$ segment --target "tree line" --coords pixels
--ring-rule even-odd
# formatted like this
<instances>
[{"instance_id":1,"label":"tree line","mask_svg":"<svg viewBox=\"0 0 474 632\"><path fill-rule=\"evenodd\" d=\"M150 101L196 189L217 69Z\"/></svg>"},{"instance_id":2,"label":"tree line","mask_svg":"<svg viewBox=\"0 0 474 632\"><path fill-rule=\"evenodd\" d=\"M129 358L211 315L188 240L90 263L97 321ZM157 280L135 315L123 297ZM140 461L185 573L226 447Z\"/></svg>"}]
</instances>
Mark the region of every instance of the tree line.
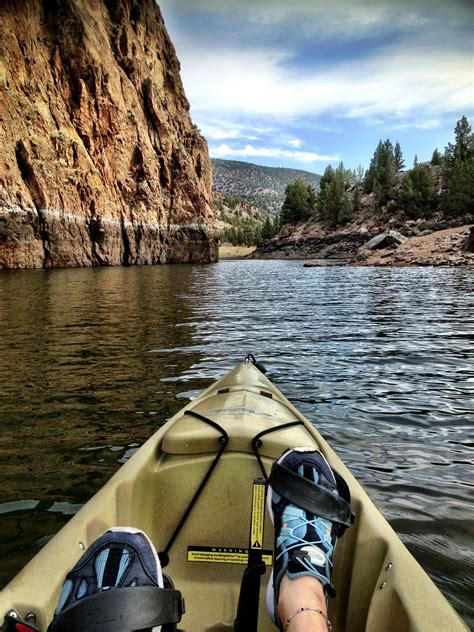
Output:
<instances>
[{"instance_id":1,"label":"tree line","mask_svg":"<svg viewBox=\"0 0 474 632\"><path fill-rule=\"evenodd\" d=\"M228 215L222 214L221 220L231 225L220 232L220 242L227 242L237 246L246 246L259 245L265 241L275 236L281 228L280 219L277 215L273 220L268 214L264 220L259 216L255 218L251 217L244 218L239 215Z\"/></svg>"},{"instance_id":2,"label":"tree line","mask_svg":"<svg viewBox=\"0 0 474 632\"><path fill-rule=\"evenodd\" d=\"M443 155L436 147L429 163L419 163L416 155L412 170L400 173L406 167L400 143L393 144L389 139L378 143L366 172L360 165L353 170L345 168L342 162L335 168L329 165L322 176L318 193L300 178L287 186L281 212L275 218L256 216L244 217L238 212L232 215L222 214L221 219L231 226L221 231L220 240L235 245L258 245L275 236L285 224L293 224L312 219L322 221L332 229L345 224L361 211L365 194L373 196L377 213L386 212L388 204L391 209L403 211L407 217L414 219L430 217L435 211L440 210L448 217L455 217L474 212L474 135L467 119L464 115L457 123L454 132L454 143L448 143ZM238 196L224 195L224 203L233 209L244 200ZM436 191L435 182L442 181L441 195ZM224 204L220 199L216 204L223 212Z\"/></svg>"},{"instance_id":3,"label":"tree line","mask_svg":"<svg viewBox=\"0 0 474 632\"><path fill-rule=\"evenodd\" d=\"M287 186L279 224L295 223L313 218L324 222L333 228L349 222L352 216L361 210L362 194L372 194L379 212L391 202L393 207L403 211L409 218L429 217L438 208L447 216L455 217L474 212L474 136L467 118L463 116L457 123L454 131L455 143L448 143L443 156L438 149L434 150L430 163L419 164L416 155L413 168L401 177L397 175L405 166L402 150L398 141L394 147L389 139L379 142L366 173L361 167L353 171L346 169L342 161L336 169L329 165L321 178L319 193L299 179ZM441 169L442 191L440 196L436 194L433 173L434 166Z\"/></svg>"}]
</instances>

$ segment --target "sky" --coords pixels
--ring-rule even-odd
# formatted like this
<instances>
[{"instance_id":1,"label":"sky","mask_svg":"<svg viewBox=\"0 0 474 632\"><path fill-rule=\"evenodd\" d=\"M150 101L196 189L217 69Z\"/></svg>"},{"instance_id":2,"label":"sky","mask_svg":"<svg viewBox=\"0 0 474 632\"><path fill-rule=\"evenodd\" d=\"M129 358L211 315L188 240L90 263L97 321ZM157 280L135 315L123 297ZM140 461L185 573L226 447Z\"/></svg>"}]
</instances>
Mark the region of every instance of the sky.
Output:
<instances>
[{"instance_id":1,"label":"sky","mask_svg":"<svg viewBox=\"0 0 474 632\"><path fill-rule=\"evenodd\" d=\"M420 162L429 160L435 147L443 151L448 142L453 141L455 123L465 114L472 124L474 120L474 2L454 0L417 0L392 2L380 0L157 0L181 64L181 75L191 108L191 116L207 139L211 157L246 161L264 165L298 168L322 174L328 164L336 165L342 160L347 168L367 167L379 140L388 138L400 142L407 169L412 166L415 154Z\"/></svg>"}]
</instances>

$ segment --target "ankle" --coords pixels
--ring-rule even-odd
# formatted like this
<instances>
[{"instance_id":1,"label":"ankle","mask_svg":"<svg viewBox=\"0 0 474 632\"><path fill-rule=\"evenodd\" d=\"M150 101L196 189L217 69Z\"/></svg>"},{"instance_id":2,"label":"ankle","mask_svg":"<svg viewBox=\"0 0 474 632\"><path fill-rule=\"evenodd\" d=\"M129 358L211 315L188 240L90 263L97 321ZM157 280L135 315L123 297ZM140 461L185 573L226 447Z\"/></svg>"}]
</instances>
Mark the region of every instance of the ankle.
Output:
<instances>
[{"instance_id":1,"label":"ankle","mask_svg":"<svg viewBox=\"0 0 474 632\"><path fill-rule=\"evenodd\" d=\"M330 629L328 620L320 610L316 609L301 609L297 611L283 622L285 632L328 632Z\"/></svg>"},{"instance_id":2,"label":"ankle","mask_svg":"<svg viewBox=\"0 0 474 632\"><path fill-rule=\"evenodd\" d=\"M278 616L283 625L288 627L288 632L300 632L304 631L327 632L327 612L325 595L322 583L312 576L305 576L295 579L284 576L281 580L278 604ZM300 610L303 608L311 608L311 610ZM286 624L290 616L291 622Z\"/></svg>"}]
</instances>

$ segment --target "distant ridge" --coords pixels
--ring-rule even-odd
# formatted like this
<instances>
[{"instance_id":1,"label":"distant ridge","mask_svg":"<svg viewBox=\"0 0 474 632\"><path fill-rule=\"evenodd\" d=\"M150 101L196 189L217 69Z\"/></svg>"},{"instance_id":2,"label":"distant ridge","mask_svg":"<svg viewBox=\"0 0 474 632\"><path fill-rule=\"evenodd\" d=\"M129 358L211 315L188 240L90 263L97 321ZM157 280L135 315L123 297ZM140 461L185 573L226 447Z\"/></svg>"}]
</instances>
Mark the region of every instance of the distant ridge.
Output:
<instances>
[{"instance_id":1,"label":"distant ridge","mask_svg":"<svg viewBox=\"0 0 474 632\"><path fill-rule=\"evenodd\" d=\"M213 175L213 188L223 193L240 196L250 203L258 207L261 212L274 215L280 212L284 197L286 187L299 177L318 191L321 175L297 169L268 167L240 161L216 159L212 159Z\"/></svg>"}]
</instances>

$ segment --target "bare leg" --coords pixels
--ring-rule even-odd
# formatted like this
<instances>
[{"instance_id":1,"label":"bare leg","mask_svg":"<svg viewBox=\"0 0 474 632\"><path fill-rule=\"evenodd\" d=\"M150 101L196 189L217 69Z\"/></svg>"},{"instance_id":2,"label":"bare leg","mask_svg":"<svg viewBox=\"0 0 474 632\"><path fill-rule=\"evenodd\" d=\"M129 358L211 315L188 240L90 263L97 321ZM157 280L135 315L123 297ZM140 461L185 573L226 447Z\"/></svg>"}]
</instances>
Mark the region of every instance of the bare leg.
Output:
<instances>
[{"instance_id":1,"label":"bare leg","mask_svg":"<svg viewBox=\"0 0 474 632\"><path fill-rule=\"evenodd\" d=\"M316 578L309 576L304 576L293 580L285 576L281 579L278 607L278 616L284 627L289 632L328 632L327 619L324 617L327 616L325 597L322 584ZM294 617L288 625L287 623L288 617L292 617L298 612ZM311 608L315 610L298 611L302 608ZM320 610L325 616L320 615L316 610Z\"/></svg>"}]
</instances>

